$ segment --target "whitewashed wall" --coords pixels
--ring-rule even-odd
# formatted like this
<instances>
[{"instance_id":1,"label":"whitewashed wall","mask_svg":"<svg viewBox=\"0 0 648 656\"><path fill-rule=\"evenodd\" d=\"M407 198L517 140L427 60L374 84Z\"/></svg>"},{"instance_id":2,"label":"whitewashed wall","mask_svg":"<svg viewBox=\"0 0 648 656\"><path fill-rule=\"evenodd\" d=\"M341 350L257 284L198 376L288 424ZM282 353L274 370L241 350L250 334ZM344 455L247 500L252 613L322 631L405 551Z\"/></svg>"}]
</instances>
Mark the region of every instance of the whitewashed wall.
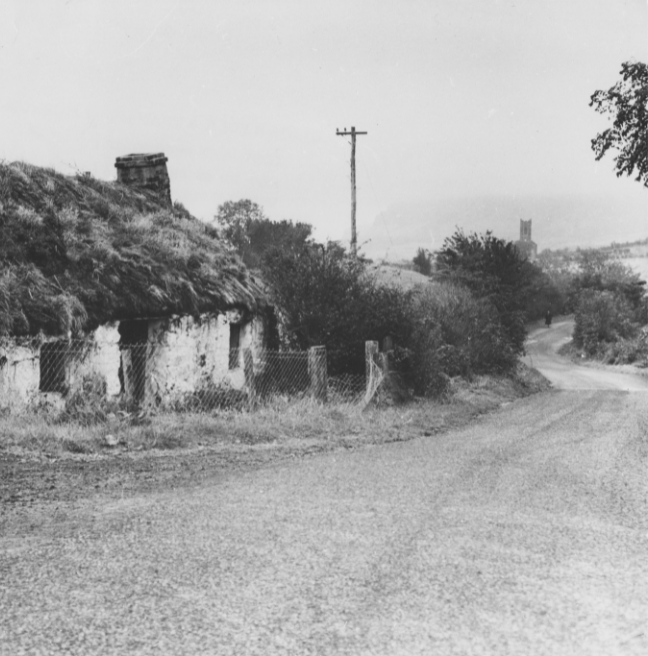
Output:
<instances>
[{"instance_id":1,"label":"whitewashed wall","mask_svg":"<svg viewBox=\"0 0 648 656\"><path fill-rule=\"evenodd\" d=\"M230 345L230 323L240 323L241 318L238 312L231 312L224 315L203 315L197 320L190 317L184 317L173 320L151 321L149 325L149 339L152 344L149 354L149 374L150 388L147 392L151 399L164 405L190 392L208 389L214 386L229 386L240 390L245 384L242 353L239 353L238 368L229 369ZM257 355L264 346L264 327L261 319L255 319L241 325L240 349L251 348Z\"/></svg>"},{"instance_id":2,"label":"whitewashed wall","mask_svg":"<svg viewBox=\"0 0 648 656\"><path fill-rule=\"evenodd\" d=\"M197 319L190 317L148 321L148 335L150 344L148 348L146 401L164 405L180 399L188 393L224 385L239 389L245 385L242 353L239 353L238 368L229 369L230 323L242 323L239 312L230 312L224 315L205 315ZM0 343L0 410L4 408L15 409L45 402L59 407L65 401L60 393L40 393L40 343L34 340L23 344L12 342ZM70 394L82 388L85 380L103 381L107 397L116 397L122 392L119 376L120 365L128 360L128 351L120 351L120 337L117 322L100 327L85 339L82 348L68 360L66 378ZM257 361L264 344L264 322L256 318L241 324L240 349L251 348ZM45 338L43 342L58 341L53 338ZM126 391L130 388L129 381L125 380Z\"/></svg>"},{"instance_id":3,"label":"whitewashed wall","mask_svg":"<svg viewBox=\"0 0 648 656\"><path fill-rule=\"evenodd\" d=\"M97 377L105 381L107 397L118 395L121 391L119 377L120 357L118 324L116 322L99 327L86 341L87 349L84 349L83 357L76 359L71 359L68 368L68 378L71 392L79 388L86 377Z\"/></svg>"},{"instance_id":4,"label":"whitewashed wall","mask_svg":"<svg viewBox=\"0 0 648 656\"><path fill-rule=\"evenodd\" d=\"M59 409L63 404L62 394L56 392L40 393L40 344L60 342L62 348L67 348L67 341L60 338L42 337L38 339L15 341L7 341L0 345L0 408L19 409L34 405L51 406ZM72 342L76 345L72 350L78 352L78 357L69 357L65 377L69 392L73 393L82 386L86 377L98 377L104 380L108 396L120 394L119 370L120 358L117 324L101 326L91 335L84 339L82 348L77 348L80 342Z\"/></svg>"},{"instance_id":5,"label":"whitewashed wall","mask_svg":"<svg viewBox=\"0 0 648 656\"><path fill-rule=\"evenodd\" d=\"M20 407L29 404L39 393L40 370L39 345L20 345L9 342L0 346L0 409Z\"/></svg>"}]
</instances>

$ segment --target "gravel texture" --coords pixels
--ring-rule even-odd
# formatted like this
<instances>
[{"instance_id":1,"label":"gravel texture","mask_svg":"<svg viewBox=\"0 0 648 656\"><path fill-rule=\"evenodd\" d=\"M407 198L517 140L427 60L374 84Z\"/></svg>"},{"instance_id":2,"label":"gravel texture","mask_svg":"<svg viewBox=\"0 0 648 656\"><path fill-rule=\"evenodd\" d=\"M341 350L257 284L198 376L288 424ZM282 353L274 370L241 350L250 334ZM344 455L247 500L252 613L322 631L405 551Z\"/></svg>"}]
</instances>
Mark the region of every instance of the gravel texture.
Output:
<instances>
[{"instance_id":1,"label":"gravel texture","mask_svg":"<svg viewBox=\"0 0 648 656\"><path fill-rule=\"evenodd\" d=\"M235 468L197 478L195 485L173 488L173 474L165 488L117 497L105 494L21 505L21 514L6 517L0 539L0 654L381 654L603 655L648 654L648 395L613 389L564 389L523 398L459 430L405 442L317 455L301 460L270 461L252 470ZM558 328L535 335L530 351L551 376L552 351L563 338Z\"/></svg>"}]
</instances>

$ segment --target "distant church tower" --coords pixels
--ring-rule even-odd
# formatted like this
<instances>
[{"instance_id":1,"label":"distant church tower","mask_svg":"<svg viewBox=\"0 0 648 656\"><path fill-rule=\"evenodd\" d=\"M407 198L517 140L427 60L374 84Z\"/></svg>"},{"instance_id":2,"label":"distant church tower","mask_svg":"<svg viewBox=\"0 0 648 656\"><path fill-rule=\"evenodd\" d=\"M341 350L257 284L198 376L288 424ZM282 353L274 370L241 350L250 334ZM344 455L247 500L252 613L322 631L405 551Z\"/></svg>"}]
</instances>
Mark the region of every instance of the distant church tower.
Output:
<instances>
[{"instance_id":1,"label":"distant church tower","mask_svg":"<svg viewBox=\"0 0 648 656\"><path fill-rule=\"evenodd\" d=\"M517 248L529 261L533 262L537 257L537 244L533 242L531 237L532 231L532 220L525 221L521 219L520 222L520 240L514 243Z\"/></svg>"}]
</instances>

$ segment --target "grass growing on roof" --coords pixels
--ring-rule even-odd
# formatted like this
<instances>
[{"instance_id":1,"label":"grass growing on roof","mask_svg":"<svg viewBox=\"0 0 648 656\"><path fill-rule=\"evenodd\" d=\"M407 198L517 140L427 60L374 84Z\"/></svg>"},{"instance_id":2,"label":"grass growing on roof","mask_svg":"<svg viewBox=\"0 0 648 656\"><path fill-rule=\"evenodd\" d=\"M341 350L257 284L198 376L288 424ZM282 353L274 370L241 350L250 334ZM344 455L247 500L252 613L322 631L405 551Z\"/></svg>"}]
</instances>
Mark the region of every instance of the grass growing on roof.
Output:
<instances>
[{"instance_id":1,"label":"grass growing on roof","mask_svg":"<svg viewBox=\"0 0 648 656\"><path fill-rule=\"evenodd\" d=\"M65 176L52 170L18 163L0 163L0 335L33 335L42 330L45 334L79 333L111 320L219 311L232 306L254 309L263 294L238 258L222 244L214 228L199 221L178 203L170 207L152 192L96 179L86 175Z\"/></svg>"}]
</instances>

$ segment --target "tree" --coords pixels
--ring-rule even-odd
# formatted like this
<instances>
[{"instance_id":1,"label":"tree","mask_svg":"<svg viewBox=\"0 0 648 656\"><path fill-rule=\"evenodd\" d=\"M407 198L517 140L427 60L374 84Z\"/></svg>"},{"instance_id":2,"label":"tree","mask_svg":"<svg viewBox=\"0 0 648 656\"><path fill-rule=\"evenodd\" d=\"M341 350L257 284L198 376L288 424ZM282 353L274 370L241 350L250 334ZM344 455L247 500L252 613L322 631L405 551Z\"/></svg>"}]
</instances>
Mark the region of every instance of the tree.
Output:
<instances>
[{"instance_id":1,"label":"tree","mask_svg":"<svg viewBox=\"0 0 648 656\"><path fill-rule=\"evenodd\" d=\"M577 269L575 254L568 249L556 250L545 249L538 256L534 263L541 271L543 278L547 281L546 288L549 293L544 295L548 303L539 303L537 318L542 317L548 308L554 315L561 314L568 314L574 312L574 301L573 297L574 281Z\"/></svg>"},{"instance_id":2,"label":"tree","mask_svg":"<svg viewBox=\"0 0 648 656\"><path fill-rule=\"evenodd\" d=\"M437 272L445 279L462 284L467 287L479 298L488 299L497 309L502 326L512 347L516 353L522 352L526 335L525 321L532 294L532 284L539 271L520 253L512 242L506 242L495 237L489 232L483 235L472 234L466 235L459 229L450 237L446 239L436 258Z\"/></svg>"},{"instance_id":3,"label":"tree","mask_svg":"<svg viewBox=\"0 0 648 656\"><path fill-rule=\"evenodd\" d=\"M215 218L219 226L221 236L228 240L239 250L243 249L249 242L249 230L253 221L258 221L266 219L262 209L258 204L253 202L248 199L242 199L238 201L228 201L219 206Z\"/></svg>"},{"instance_id":4,"label":"tree","mask_svg":"<svg viewBox=\"0 0 648 656\"><path fill-rule=\"evenodd\" d=\"M593 356L608 344L621 340L634 337L640 328L634 320L634 312L629 302L622 296L609 291L601 291L593 288L583 289L579 297L575 315L575 322L573 336L574 343L578 348L582 348L588 355Z\"/></svg>"},{"instance_id":5,"label":"tree","mask_svg":"<svg viewBox=\"0 0 648 656\"><path fill-rule=\"evenodd\" d=\"M418 248L416 256L412 260L416 270L423 275L430 276L432 271L432 261L430 252L422 248Z\"/></svg>"},{"instance_id":6,"label":"tree","mask_svg":"<svg viewBox=\"0 0 648 656\"><path fill-rule=\"evenodd\" d=\"M410 358L411 376L416 392L421 393L443 389L443 379L449 376L470 376L476 373L502 373L512 368L516 362L516 353L508 340L495 307L488 299L478 298L466 286L445 282L438 282L427 286L414 296L412 317L414 331L409 347L412 354Z\"/></svg>"},{"instance_id":7,"label":"tree","mask_svg":"<svg viewBox=\"0 0 648 656\"><path fill-rule=\"evenodd\" d=\"M573 289L572 293L577 299L584 290L607 291L618 297L623 297L628 304L635 310L642 311L646 283L641 276L620 261L612 258L606 252L595 249L586 249L578 252L577 259L579 270L574 276L572 285Z\"/></svg>"},{"instance_id":8,"label":"tree","mask_svg":"<svg viewBox=\"0 0 648 656\"><path fill-rule=\"evenodd\" d=\"M359 373L364 371L364 341L369 340L381 340L389 335L398 344L407 344L410 330L409 312L411 293L380 284L368 272L361 258L352 257L338 243L330 242L326 245L310 243L300 249L271 249L264 260L264 276L272 292L273 301L278 310L286 342L294 348L305 349L312 346L323 345L331 352L328 356L334 356L333 369Z\"/></svg>"},{"instance_id":9,"label":"tree","mask_svg":"<svg viewBox=\"0 0 648 656\"><path fill-rule=\"evenodd\" d=\"M591 142L598 162L609 149L618 151L615 161L617 176L637 174L636 180L642 182L648 188L648 65L640 62L624 62L621 71L622 80L606 91L598 90L591 96L590 103L598 113L611 115L613 119L613 126L598 134Z\"/></svg>"},{"instance_id":10,"label":"tree","mask_svg":"<svg viewBox=\"0 0 648 656\"><path fill-rule=\"evenodd\" d=\"M266 217L262 208L257 204L247 199L243 199L235 202L229 201L219 206L217 214L215 218L219 226L220 235L227 240L236 248L246 265L252 268L260 268L267 253L276 248L284 249L301 248L310 240L313 226L303 223L295 223L285 220L278 222L272 221Z\"/></svg>"}]
</instances>

